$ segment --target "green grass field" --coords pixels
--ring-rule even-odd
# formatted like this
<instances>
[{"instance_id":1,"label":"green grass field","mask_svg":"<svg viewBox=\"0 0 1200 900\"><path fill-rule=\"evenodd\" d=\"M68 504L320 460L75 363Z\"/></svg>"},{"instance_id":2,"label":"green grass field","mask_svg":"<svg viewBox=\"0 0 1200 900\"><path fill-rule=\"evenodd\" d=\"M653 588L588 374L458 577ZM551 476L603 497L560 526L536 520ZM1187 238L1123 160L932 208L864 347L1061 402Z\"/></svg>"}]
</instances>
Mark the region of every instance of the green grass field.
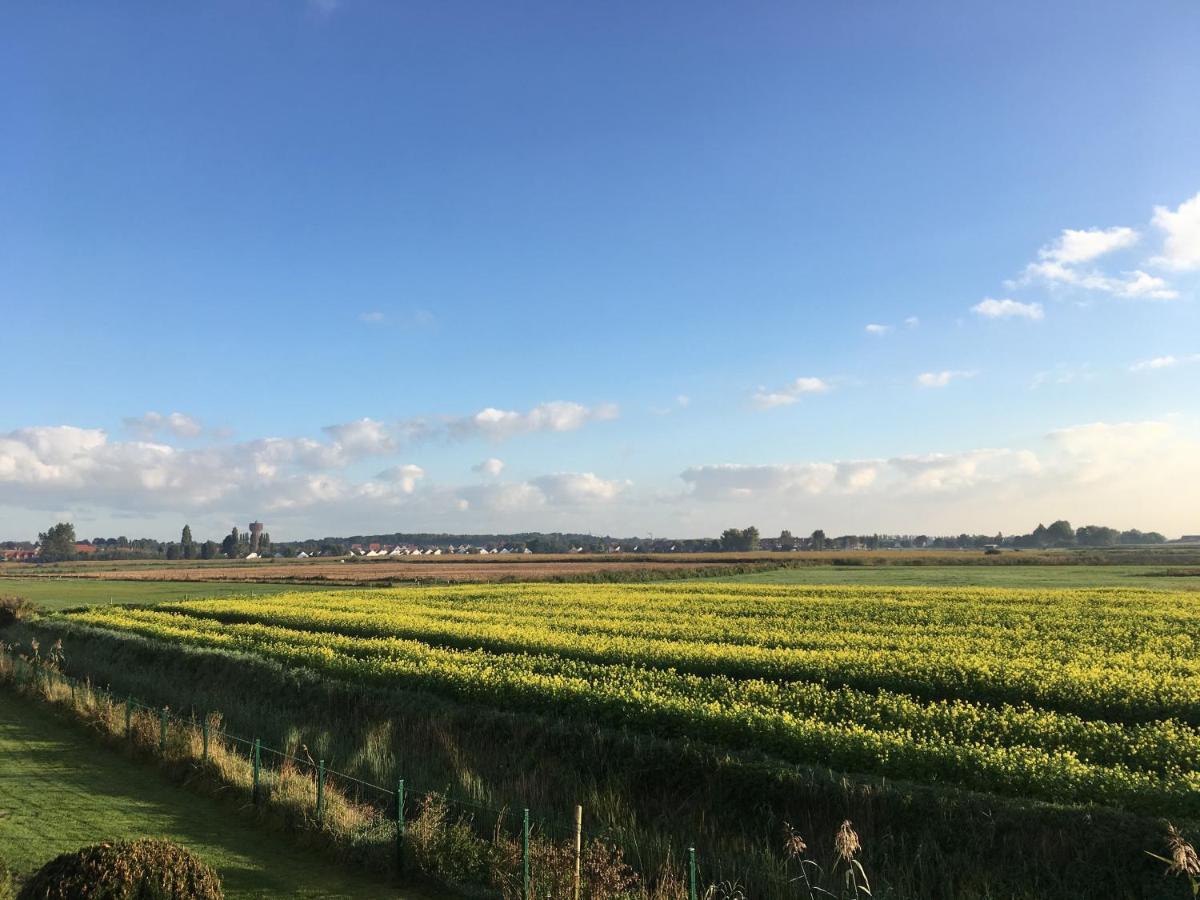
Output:
<instances>
[{"instance_id":1,"label":"green grass field","mask_svg":"<svg viewBox=\"0 0 1200 900\"><path fill-rule=\"evenodd\" d=\"M286 591L337 590L326 585L208 582L188 582L36 578L8 578L0 578L0 596L22 596L34 602L42 609L52 611L97 604L149 604L188 598L267 595Z\"/></svg>"},{"instance_id":2,"label":"green grass field","mask_svg":"<svg viewBox=\"0 0 1200 900\"><path fill-rule=\"evenodd\" d=\"M1088 588L1111 587L1168 590L1200 590L1200 576L1161 576L1150 574L1171 571L1168 567L1149 565L1113 565L947 566L823 566L784 568L748 574L694 580L768 584L910 586L948 587L961 586L1033 588Z\"/></svg>"},{"instance_id":3,"label":"green grass field","mask_svg":"<svg viewBox=\"0 0 1200 900\"><path fill-rule=\"evenodd\" d=\"M127 759L101 745L77 726L59 718L50 708L0 691L0 856L17 872L29 873L55 856L93 842L163 836L192 849L221 872L228 898L307 897L320 898L376 898L417 897L357 876L298 846L290 836L257 829L232 807L213 798L198 796L166 782L152 768Z\"/></svg>"}]
</instances>

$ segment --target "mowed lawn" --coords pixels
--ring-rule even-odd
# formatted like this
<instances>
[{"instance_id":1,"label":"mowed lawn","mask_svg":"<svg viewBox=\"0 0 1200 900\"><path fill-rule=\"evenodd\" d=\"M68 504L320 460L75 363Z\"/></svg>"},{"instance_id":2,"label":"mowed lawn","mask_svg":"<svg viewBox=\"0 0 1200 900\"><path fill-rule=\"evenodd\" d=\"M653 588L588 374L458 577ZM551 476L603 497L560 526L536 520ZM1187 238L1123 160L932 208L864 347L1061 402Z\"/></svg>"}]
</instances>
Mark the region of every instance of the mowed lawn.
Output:
<instances>
[{"instance_id":1,"label":"mowed lawn","mask_svg":"<svg viewBox=\"0 0 1200 900\"><path fill-rule=\"evenodd\" d=\"M151 768L128 759L95 741L78 725L62 719L49 707L0 690L0 855L14 871L27 874L60 853L105 840L165 837L189 847L220 872L228 898L300 897L305 898L414 898L430 896L388 888L383 882L360 877L302 847L290 836L257 829L226 803L191 793L170 783Z\"/></svg>"},{"instance_id":2,"label":"mowed lawn","mask_svg":"<svg viewBox=\"0 0 1200 900\"><path fill-rule=\"evenodd\" d=\"M978 565L929 566L894 565L890 566L820 566L784 568L755 573L702 579L708 581L773 584L827 585L916 586L943 587L966 586L1030 588L1092 588L1109 587L1170 590L1200 590L1200 576L1173 576L1152 574L1172 571L1172 567L1157 565Z\"/></svg>"},{"instance_id":3,"label":"mowed lawn","mask_svg":"<svg viewBox=\"0 0 1200 900\"><path fill-rule=\"evenodd\" d=\"M0 596L23 596L47 611L99 604L150 604L164 601L206 597L255 596L280 593L284 591L333 590L338 588L327 585L260 583L183 582L76 579L0 577Z\"/></svg>"}]
</instances>

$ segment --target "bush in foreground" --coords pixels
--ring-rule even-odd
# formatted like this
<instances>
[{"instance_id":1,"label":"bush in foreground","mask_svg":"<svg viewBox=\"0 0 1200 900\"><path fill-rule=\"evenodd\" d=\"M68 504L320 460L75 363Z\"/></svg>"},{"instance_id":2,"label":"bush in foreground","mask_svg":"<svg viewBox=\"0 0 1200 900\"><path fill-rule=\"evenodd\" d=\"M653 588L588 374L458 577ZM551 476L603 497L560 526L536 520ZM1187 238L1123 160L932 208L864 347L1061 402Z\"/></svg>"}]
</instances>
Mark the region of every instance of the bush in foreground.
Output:
<instances>
[{"instance_id":1,"label":"bush in foreground","mask_svg":"<svg viewBox=\"0 0 1200 900\"><path fill-rule=\"evenodd\" d=\"M215 871L185 848L166 841L138 840L139 841L96 844L56 857L41 868L22 888L17 900L71 900L76 897L91 900L221 900L224 896L219 878Z\"/></svg>"},{"instance_id":2,"label":"bush in foreground","mask_svg":"<svg viewBox=\"0 0 1200 900\"><path fill-rule=\"evenodd\" d=\"M33 611L34 607L32 603L24 597L16 596L0 596L0 628L4 628L15 623L29 618Z\"/></svg>"}]
</instances>

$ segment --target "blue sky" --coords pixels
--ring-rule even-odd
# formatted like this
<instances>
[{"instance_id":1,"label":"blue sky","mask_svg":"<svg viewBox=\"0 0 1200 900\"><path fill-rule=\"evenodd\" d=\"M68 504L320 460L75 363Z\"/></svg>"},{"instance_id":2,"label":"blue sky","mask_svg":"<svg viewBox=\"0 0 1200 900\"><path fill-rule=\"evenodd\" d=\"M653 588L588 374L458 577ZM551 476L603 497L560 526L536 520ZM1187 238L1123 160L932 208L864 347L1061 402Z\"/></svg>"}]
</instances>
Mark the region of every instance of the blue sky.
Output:
<instances>
[{"instance_id":1,"label":"blue sky","mask_svg":"<svg viewBox=\"0 0 1200 900\"><path fill-rule=\"evenodd\" d=\"M1200 533L1200 312L1200 6L1182 3L517 4L278 0L274 2L21 4L0 18L0 298L0 369L8 389L0 411L0 537L23 538L67 515L87 534L175 534L184 520L213 535L258 515L276 538L365 531L558 529L692 535L755 522L765 531L1013 531L1055 518Z\"/></svg>"}]
</instances>

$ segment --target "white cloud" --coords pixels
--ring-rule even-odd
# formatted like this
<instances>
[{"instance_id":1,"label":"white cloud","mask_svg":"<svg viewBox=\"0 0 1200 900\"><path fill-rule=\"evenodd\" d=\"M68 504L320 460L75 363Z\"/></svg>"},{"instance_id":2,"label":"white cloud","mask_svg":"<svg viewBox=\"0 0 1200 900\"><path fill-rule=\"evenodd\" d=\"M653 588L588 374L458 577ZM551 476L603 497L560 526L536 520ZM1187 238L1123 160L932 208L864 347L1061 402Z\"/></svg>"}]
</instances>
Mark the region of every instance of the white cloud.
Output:
<instances>
[{"instance_id":1,"label":"white cloud","mask_svg":"<svg viewBox=\"0 0 1200 900\"><path fill-rule=\"evenodd\" d=\"M1027 452L985 449L953 454L935 453L922 456L896 457L889 459L762 465L723 464L691 467L680 475L689 486L693 497L703 500L764 500L780 496L860 495L874 492L909 493L945 492L971 487L983 481L997 481L1017 473L1037 471L1037 458Z\"/></svg>"},{"instance_id":2,"label":"white cloud","mask_svg":"<svg viewBox=\"0 0 1200 900\"><path fill-rule=\"evenodd\" d=\"M918 327L920 323L920 319L916 316L908 316L904 321L905 326L910 329Z\"/></svg>"},{"instance_id":3,"label":"white cloud","mask_svg":"<svg viewBox=\"0 0 1200 900\"><path fill-rule=\"evenodd\" d=\"M834 530L951 533L989 529L1029 530L1038 522L1063 517L1079 524L1099 523L1122 527L1152 528L1175 534L1195 531L1195 511L1200 505L1200 431L1195 420L1172 420L1091 424L1055 430L1030 447L989 448L899 456L884 459L754 465L700 465L680 473L687 490L682 499L716 526L753 515L763 531L780 527Z\"/></svg>"},{"instance_id":4,"label":"white cloud","mask_svg":"<svg viewBox=\"0 0 1200 900\"><path fill-rule=\"evenodd\" d=\"M818 394L828 392L832 386L825 380L815 377L799 377L789 385L778 390L770 391L761 386L752 398L753 405L758 409L763 410L796 403L805 395Z\"/></svg>"},{"instance_id":5,"label":"white cloud","mask_svg":"<svg viewBox=\"0 0 1200 900\"><path fill-rule=\"evenodd\" d=\"M168 434L183 438L197 437L204 428L198 419L176 411L166 415L151 411L140 417L124 418L124 426L145 439L150 439L160 434Z\"/></svg>"},{"instance_id":6,"label":"white cloud","mask_svg":"<svg viewBox=\"0 0 1200 900\"><path fill-rule=\"evenodd\" d=\"M974 371L954 370L944 370L939 372L927 372L919 374L916 378L916 385L925 388L941 388L949 386L952 381L971 378L978 374Z\"/></svg>"},{"instance_id":7,"label":"white cloud","mask_svg":"<svg viewBox=\"0 0 1200 900\"><path fill-rule=\"evenodd\" d=\"M629 481L601 479L592 473L558 473L533 479L531 483L541 491L548 501L553 504L575 505L610 501L631 485Z\"/></svg>"},{"instance_id":8,"label":"white cloud","mask_svg":"<svg viewBox=\"0 0 1200 900\"><path fill-rule=\"evenodd\" d=\"M690 396L681 394L676 397L676 402L677 406L681 408L685 408L689 406L690 402Z\"/></svg>"},{"instance_id":9,"label":"white cloud","mask_svg":"<svg viewBox=\"0 0 1200 900\"><path fill-rule=\"evenodd\" d=\"M396 441L390 432L389 426L381 421L366 417L352 422L326 426L322 430L332 437L341 450L352 456L385 455L396 451Z\"/></svg>"},{"instance_id":10,"label":"white cloud","mask_svg":"<svg viewBox=\"0 0 1200 900\"><path fill-rule=\"evenodd\" d=\"M1122 272L1122 278L1115 281L1114 293L1123 297L1137 299L1141 298L1169 300L1178 298L1179 293L1175 290L1161 277L1153 276L1141 270Z\"/></svg>"},{"instance_id":11,"label":"white cloud","mask_svg":"<svg viewBox=\"0 0 1200 900\"><path fill-rule=\"evenodd\" d=\"M1068 265L1072 265L1087 262L1114 251L1130 247L1137 243L1139 236L1134 229L1126 227L1112 227L1106 229L1094 228L1081 230L1065 229L1053 244L1044 247L1038 252L1041 258Z\"/></svg>"},{"instance_id":12,"label":"white cloud","mask_svg":"<svg viewBox=\"0 0 1200 900\"><path fill-rule=\"evenodd\" d=\"M30 510L60 510L70 507L108 510L111 515L210 514L218 518L240 517L249 514L280 517L308 516L319 532L330 515L349 521L385 516L401 507L434 517L470 510L569 510L612 502L631 485L627 480L603 478L593 473L556 473L513 484L496 482L458 487L427 487L425 469L413 463L390 466L369 479L355 481L336 472L352 457L342 444L303 438L264 438L244 443L198 449L183 449L144 441L111 441L102 430L50 425L0 433L0 491L7 505ZM476 468L499 476L503 463L489 459Z\"/></svg>"},{"instance_id":13,"label":"white cloud","mask_svg":"<svg viewBox=\"0 0 1200 900\"><path fill-rule=\"evenodd\" d=\"M492 477L498 477L505 467L505 463L501 460L495 457L491 457L480 462L472 467L472 471Z\"/></svg>"},{"instance_id":14,"label":"white cloud","mask_svg":"<svg viewBox=\"0 0 1200 900\"><path fill-rule=\"evenodd\" d=\"M554 508L584 507L608 503L617 497L631 485L629 481L603 479L592 473L556 473L521 482L495 482L458 488L454 493L456 507L475 510L510 514Z\"/></svg>"},{"instance_id":15,"label":"white cloud","mask_svg":"<svg viewBox=\"0 0 1200 900\"><path fill-rule=\"evenodd\" d=\"M1152 299L1167 300L1176 299L1180 294L1163 279L1140 270L1122 272L1120 277L1109 276L1096 271L1084 272L1053 261L1029 264L1020 280L1013 284L1018 285L1041 281L1054 285L1067 285L1090 291L1102 292L1129 299Z\"/></svg>"},{"instance_id":16,"label":"white cloud","mask_svg":"<svg viewBox=\"0 0 1200 900\"><path fill-rule=\"evenodd\" d=\"M1137 372L1164 369L1192 363L1200 362L1200 354L1193 354L1179 357L1172 355L1161 356L1137 362L1130 366L1130 371Z\"/></svg>"},{"instance_id":17,"label":"white cloud","mask_svg":"<svg viewBox=\"0 0 1200 900\"><path fill-rule=\"evenodd\" d=\"M986 298L971 308L973 312L981 317L994 319L1003 318L1024 318L1036 321L1044 318L1044 312L1040 303L1025 303L1010 299L1002 299Z\"/></svg>"},{"instance_id":18,"label":"white cloud","mask_svg":"<svg viewBox=\"0 0 1200 900\"><path fill-rule=\"evenodd\" d=\"M481 438L497 441L525 433L542 432L564 432L576 430L589 423L610 420L618 416L619 410L614 404L603 404L591 407L572 402L556 401L539 404L526 412L506 410L489 407L469 416L449 416L409 419L391 423L369 418L327 426L322 430L333 439L332 451L347 458L392 453L402 444L439 439L463 440Z\"/></svg>"},{"instance_id":19,"label":"white cloud","mask_svg":"<svg viewBox=\"0 0 1200 900\"><path fill-rule=\"evenodd\" d=\"M1152 223L1164 233L1164 245L1162 253L1151 261L1155 264L1176 271L1185 271L1200 268L1200 193L1181 203L1175 211L1156 205Z\"/></svg>"},{"instance_id":20,"label":"white cloud","mask_svg":"<svg viewBox=\"0 0 1200 900\"><path fill-rule=\"evenodd\" d=\"M893 330L892 326L883 324L871 323L865 326L866 333L877 336L881 336L885 335Z\"/></svg>"},{"instance_id":21,"label":"white cloud","mask_svg":"<svg viewBox=\"0 0 1200 900\"><path fill-rule=\"evenodd\" d=\"M1180 293L1164 279L1139 269L1128 270L1112 275L1085 265L1107 254L1135 246L1140 236L1136 230L1125 226L1104 229L1064 230L1055 242L1040 249L1037 261L1028 264L1020 277L1007 283L1013 287L1039 283L1055 287L1069 286L1086 291L1106 293L1126 299L1174 300ZM1154 265L1178 271L1200 268L1200 193L1173 210L1160 206L1155 208L1153 224L1164 233L1163 253L1150 261Z\"/></svg>"},{"instance_id":22,"label":"white cloud","mask_svg":"<svg viewBox=\"0 0 1200 900\"><path fill-rule=\"evenodd\" d=\"M375 480L397 487L403 494L412 494L416 488L417 482L425 477L425 471L419 466L412 464L406 464L388 468L377 475Z\"/></svg>"},{"instance_id":23,"label":"white cloud","mask_svg":"<svg viewBox=\"0 0 1200 900\"><path fill-rule=\"evenodd\" d=\"M359 314L358 319L364 323L374 325L387 324L391 327L398 327L402 329L419 329L431 326L435 323L435 318L432 312L422 309L415 310L386 312L378 310L367 311Z\"/></svg>"},{"instance_id":24,"label":"white cloud","mask_svg":"<svg viewBox=\"0 0 1200 900\"><path fill-rule=\"evenodd\" d=\"M444 430L451 438L462 439L478 437L499 441L519 434L537 432L564 432L576 430L591 422L615 419L620 412L615 404L606 404L590 407L574 402L554 401L540 404L524 413L488 407L472 416L446 419L443 423Z\"/></svg>"}]
</instances>

